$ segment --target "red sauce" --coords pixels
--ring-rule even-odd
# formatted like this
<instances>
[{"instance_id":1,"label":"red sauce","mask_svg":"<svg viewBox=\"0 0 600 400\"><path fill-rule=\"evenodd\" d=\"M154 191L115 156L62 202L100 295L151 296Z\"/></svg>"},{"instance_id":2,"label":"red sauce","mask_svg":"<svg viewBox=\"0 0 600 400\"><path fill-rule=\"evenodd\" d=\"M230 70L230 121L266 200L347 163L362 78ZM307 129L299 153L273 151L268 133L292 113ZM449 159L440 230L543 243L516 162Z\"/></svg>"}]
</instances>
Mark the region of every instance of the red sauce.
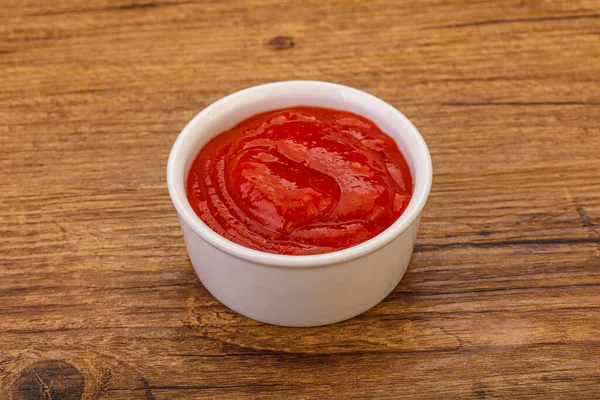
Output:
<instances>
[{"instance_id":1,"label":"red sauce","mask_svg":"<svg viewBox=\"0 0 600 400\"><path fill-rule=\"evenodd\" d=\"M395 141L384 133L370 120L349 112L323 108L301 106L261 113L241 122L233 128L217 136L202 148L192 165L187 178L187 197L196 214L213 230L228 239L241 245L266 252L293 255L319 254L348 248L374 237L392 224L403 212L411 199L413 186L410 170Z\"/></svg>"}]
</instances>

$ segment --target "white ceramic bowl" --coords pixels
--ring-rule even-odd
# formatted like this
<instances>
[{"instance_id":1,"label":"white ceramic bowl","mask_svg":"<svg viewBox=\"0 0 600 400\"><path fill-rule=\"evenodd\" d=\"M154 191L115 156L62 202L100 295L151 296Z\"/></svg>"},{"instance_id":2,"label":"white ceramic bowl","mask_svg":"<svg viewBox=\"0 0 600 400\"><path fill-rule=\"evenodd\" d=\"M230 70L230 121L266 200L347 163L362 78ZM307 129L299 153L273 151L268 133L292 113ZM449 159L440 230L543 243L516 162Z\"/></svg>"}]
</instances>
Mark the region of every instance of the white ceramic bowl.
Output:
<instances>
[{"instance_id":1,"label":"white ceramic bowl","mask_svg":"<svg viewBox=\"0 0 600 400\"><path fill-rule=\"evenodd\" d=\"M168 161L167 178L169 193L180 218L184 238L191 261L198 276L209 292L225 305L241 314L256 320L277 325L303 327L330 324L353 317L375 306L394 289L406 271L414 246L421 213L429 194L432 181L432 167L429 151L421 135L406 117L387 103L369 94L346 86L316 81L284 81L252 87L229 95L212 104L195 116L182 131L174 144ZM191 164L200 150L210 139L256 113L298 105L318 106L349 111L363 116L373 121L386 133L396 140L412 171L414 184L413 196L406 210L388 229L368 241L344 250L318 255L296 256L270 254L238 245L214 232L195 214L186 197L185 180Z\"/></svg>"}]
</instances>

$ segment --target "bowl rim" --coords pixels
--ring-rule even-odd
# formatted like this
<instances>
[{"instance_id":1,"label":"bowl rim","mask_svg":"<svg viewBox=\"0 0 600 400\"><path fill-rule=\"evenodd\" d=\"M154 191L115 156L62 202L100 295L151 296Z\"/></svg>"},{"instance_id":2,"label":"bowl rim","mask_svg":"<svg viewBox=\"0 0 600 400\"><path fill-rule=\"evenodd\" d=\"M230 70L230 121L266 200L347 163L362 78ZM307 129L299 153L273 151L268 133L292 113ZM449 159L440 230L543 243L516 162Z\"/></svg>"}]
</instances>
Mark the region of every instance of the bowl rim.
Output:
<instances>
[{"instance_id":1,"label":"bowl rim","mask_svg":"<svg viewBox=\"0 0 600 400\"><path fill-rule=\"evenodd\" d=\"M169 194L182 222L186 223L192 230L210 245L238 258L262 265L285 268L290 267L295 268L299 267L310 268L342 263L362 257L383 247L399 236L412 225L419 216L428 198L432 182L432 165L430 153L424 139L408 118L388 103L368 93L348 86L322 81L293 80L267 83L247 88L228 95L211 104L198 113L182 130L172 146L167 165L167 182ZM223 107L232 109L232 104L245 99L279 88L292 89L295 85L312 86L316 90L332 90L361 97L395 114L407 132L413 136L416 150L416 158L421 158L420 162L415 162L415 166L421 163L420 173L419 192L415 183L413 194L408 206L397 220L385 230L369 240L345 249L327 253L312 255L286 255L264 252L235 243L215 232L202 221L193 210L187 198L185 190L185 175L183 179L178 174L185 159L186 145L201 129L202 122L216 110ZM411 169L412 175L417 175Z\"/></svg>"}]
</instances>

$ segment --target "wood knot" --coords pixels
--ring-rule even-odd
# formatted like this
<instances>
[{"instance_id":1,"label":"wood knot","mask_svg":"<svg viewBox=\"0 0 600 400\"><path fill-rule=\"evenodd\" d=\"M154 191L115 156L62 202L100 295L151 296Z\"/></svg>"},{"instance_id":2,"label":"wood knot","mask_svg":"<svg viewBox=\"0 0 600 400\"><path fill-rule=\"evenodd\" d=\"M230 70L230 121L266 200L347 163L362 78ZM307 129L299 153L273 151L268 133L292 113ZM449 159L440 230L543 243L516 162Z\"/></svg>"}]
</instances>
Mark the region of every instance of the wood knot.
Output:
<instances>
[{"instance_id":1,"label":"wood knot","mask_svg":"<svg viewBox=\"0 0 600 400\"><path fill-rule=\"evenodd\" d=\"M81 372L71 364L61 360L43 360L35 363L29 368L21 372L14 383L13 390L13 399L18 400L25 400L40 399L49 400L53 399L78 400L82 398L84 390L84 378Z\"/></svg>"},{"instance_id":2,"label":"wood knot","mask_svg":"<svg viewBox=\"0 0 600 400\"><path fill-rule=\"evenodd\" d=\"M272 38L268 43L268 47L273 50L283 50L288 49L294 47L295 43L293 38L288 36L283 36L279 35Z\"/></svg>"},{"instance_id":3,"label":"wood knot","mask_svg":"<svg viewBox=\"0 0 600 400\"><path fill-rule=\"evenodd\" d=\"M476 382L478 383L473 384L471 388L471 390L472 394L475 399L484 399L488 398L489 393L485 384Z\"/></svg>"}]
</instances>

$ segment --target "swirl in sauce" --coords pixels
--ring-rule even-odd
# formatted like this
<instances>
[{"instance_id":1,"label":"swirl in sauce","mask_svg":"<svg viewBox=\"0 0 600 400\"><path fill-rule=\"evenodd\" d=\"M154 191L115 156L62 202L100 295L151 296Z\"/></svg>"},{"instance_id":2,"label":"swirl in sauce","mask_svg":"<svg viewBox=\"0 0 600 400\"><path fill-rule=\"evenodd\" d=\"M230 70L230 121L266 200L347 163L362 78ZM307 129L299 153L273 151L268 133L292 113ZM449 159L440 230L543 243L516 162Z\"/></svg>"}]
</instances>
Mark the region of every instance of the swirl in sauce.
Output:
<instances>
[{"instance_id":1,"label":"swirl in sauce","mask_svg":"<svg viewBox=\"0 0 600 400\"><path fill-rule=\"evenodd\" d=\"M413 186L410 170L395 141L384 133L370 120L349 112L323 108L299 106L259 114L244 120L231 129L218 135L202 148L191 167L187 179L187 197L196 214L214 231L232 241L247 247L271 253L294 255L320 254L348 248L372 238L390 226L405 210L412 196Z\"/></svg>"}]
</instances>

